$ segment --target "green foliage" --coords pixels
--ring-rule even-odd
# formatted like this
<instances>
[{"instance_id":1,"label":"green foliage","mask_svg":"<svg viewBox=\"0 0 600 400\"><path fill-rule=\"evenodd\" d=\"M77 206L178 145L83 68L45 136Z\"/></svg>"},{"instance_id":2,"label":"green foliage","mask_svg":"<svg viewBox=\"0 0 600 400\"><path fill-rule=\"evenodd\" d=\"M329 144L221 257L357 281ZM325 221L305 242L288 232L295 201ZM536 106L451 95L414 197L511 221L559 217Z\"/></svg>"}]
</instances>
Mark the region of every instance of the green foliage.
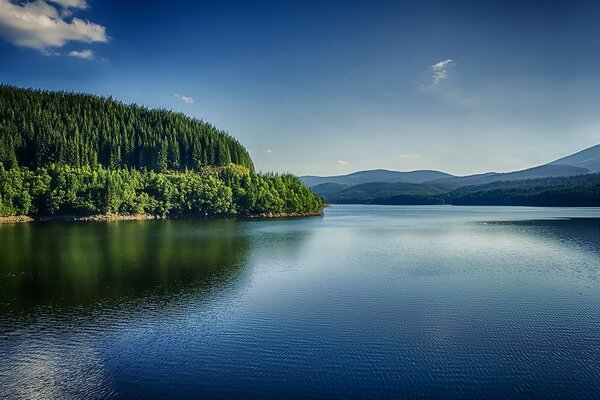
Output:
<instances>
[{"instance_id":1,"label":"green foliage","mask_svg":"<svg viewBox=\"0 0 600 400\"><path fill-rule=\"evenodd\" d=\"M247 151L237 140L207 123L190 118L182 114L164 110L153 110L91 95L31 90L0 85L0 165L7 169L19 166L38 168L54 163L77 167L92 166L101 166L112 169L127 168L147 169L156 171L198 169L203 166L237 164L253 170L253 164Z\"/></svg>"},{"instance_id":2,"label":"green foliage","mask_svg":"<svg viewBox=\"0 0 600 400\"><path fill-rule=\"evenodd\" d=\"M182 214L218 215L274 213L295 213L318 212L323 208L323 200L314 194L293 176L253 174L253 165L248 153L234 138L206 123L167 110L152 110L90 95L29 90L0 85L0 215L135 214L173 215Z\"/></svg>"},{"instance_id":3,"label":"green foliage","mask_svg":"<svg viewBox=\"0 0 600 400\"><path fill-rule=\"evenodd\" d=\"M14 167L7 170L0 166L0 215L41 215L142 214L165 215L197 214L206 216L227 215L249 215L267 213L312 213L322 211L324 200L314 194L295 177L290 175L254 174L248 168L233 164L222 167L205 167L200 172L186 171L141 171L134 169L121 169L93 168L89 166L77 167L67 165L52 164L33 170L23 167Z\"/></svg>"}]
</instances>

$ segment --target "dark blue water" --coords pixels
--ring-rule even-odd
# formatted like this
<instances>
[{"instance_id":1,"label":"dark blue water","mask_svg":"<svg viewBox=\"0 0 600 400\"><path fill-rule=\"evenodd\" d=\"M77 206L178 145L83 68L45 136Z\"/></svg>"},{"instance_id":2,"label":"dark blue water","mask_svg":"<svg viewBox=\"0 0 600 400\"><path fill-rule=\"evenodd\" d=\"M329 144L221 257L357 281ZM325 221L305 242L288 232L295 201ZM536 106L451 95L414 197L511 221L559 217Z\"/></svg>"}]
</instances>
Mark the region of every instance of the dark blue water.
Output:
<instances>
[{"instance_id":1,"label":"dark blue water","mask_svg":"<svg viewBox=\"0 0 600 400\"><path fill-rule=\"evenodd\" d=\"M282 220L144 221L0 225L0 398L367 398L600 398L600 210L424 206L333 206L321 217Z\"/></svg>"}]
</instances>

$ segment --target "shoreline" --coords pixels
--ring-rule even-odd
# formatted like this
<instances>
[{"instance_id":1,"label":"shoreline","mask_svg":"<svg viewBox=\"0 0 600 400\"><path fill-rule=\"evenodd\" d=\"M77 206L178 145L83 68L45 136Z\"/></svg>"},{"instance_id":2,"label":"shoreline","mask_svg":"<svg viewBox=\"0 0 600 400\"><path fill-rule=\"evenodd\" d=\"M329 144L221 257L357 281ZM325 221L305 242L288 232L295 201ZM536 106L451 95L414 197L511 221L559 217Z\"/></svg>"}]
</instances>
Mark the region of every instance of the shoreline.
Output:
<instances>
[{"instance_id":1,"label":"shoreline","mask_svg":"<svg viewBox=\"0 0 600 400\"><path fill-rule=\"evenodd\" d=\"M92 222L125 221L158 220L163 219L215 219L230 218L253 219L291 218L317 216L323 216L323 211L318 212L271 212L255 214L231 214L213 215L209 216L202 214L181 214L169 216L165 216L148 214L135 214L131 215L123 214L106 214L84 215L67 215L45 216L33 217L24 215L10 216L0 216L0 224L15 224L37 222L67 221L72 222L83 221Z\"/></svg>"}]
</instances>

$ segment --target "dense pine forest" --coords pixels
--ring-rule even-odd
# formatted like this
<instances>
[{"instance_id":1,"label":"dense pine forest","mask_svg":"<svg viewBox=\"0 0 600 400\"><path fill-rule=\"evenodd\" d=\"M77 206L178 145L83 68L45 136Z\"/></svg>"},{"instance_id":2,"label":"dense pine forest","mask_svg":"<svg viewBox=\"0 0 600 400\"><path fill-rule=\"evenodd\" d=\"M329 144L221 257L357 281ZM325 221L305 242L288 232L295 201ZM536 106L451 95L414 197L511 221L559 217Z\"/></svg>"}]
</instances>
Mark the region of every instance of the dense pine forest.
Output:
<instances>
[{"instance_id":1,"label":"dense pine forest","mask_svg":"<svg viewBox=\"0 0 600 400\"><path fill-rule=\"evenodd\" d=\"M17 166L35 168L55 163L79 167L88 166L114 169L125 167L158 171L173 170L198 169L203 166L238 164L253 170L253 165L247 151L237 140L207 123L190 118L182 114L164 110L153 110L91 95L31 90L0 85L0 163L6 168Z\"/></svg>"},{"instance_id":2,"label":"dense pine forest","mask_svg":"<svg viewBox=\"0 0 600 400\"><path fill-rule=\"evenodd\" d=\"M234 138L206 123L167 110L153 110L91 95L23 89L1 85L0 90L0 216L31 215L148 214L170 216L185 214L216 215L231 215L317 213L323 209L323 199L315 195L293 175L255 174L253 163L246 149Z\"/></svg>"}]
</instances>

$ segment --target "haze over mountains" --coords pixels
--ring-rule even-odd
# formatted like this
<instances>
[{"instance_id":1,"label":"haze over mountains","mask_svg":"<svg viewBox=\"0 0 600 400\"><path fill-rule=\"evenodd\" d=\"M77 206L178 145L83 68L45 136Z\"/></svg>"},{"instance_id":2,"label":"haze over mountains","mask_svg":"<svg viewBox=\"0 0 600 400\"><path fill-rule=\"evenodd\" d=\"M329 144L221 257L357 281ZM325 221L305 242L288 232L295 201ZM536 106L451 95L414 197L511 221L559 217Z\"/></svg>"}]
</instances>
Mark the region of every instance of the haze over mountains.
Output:
<instances>
[{"instance_id":1,"label":"haze over mountains","mask_svg":"<svg viewBox=\"0 0 600 400\"><path fill-rule=\"evenodd\" d=\"M551 165L562 165L578 167L582 168L586 168L595 172L600 172L600 144L596 145L573 154L559 159L548 164Z\"/></svg>"},{"instance_id":2,"label":"haze over mountains","mask_svg":"<svg viewBox=\"0 0 600 400\"><path fill-rule=\"evenodd\" d=\"M430 170L422 170L406 172L398 171L393 171L382 169L376 169L356 172L346 175L324 177L314 176L303 176L299 178L309 187L325 183L332 183L346 185L355 185L363 183L378 182L394 182L421 183L438 179L455 177L453 175L438 171Z\"/></svg>"},{"instance_id":3,"label":"haze over mountains","mask_svg":"<svg viewBox=\"0 0 600 400\"><path fill-rule=\"evenodd\" d=\"M551 197L553 204L566 205L573 203L591 205L600 204L600 145L596 145L584 150L540 166L507 173L497 173L493 172L464 176L456 176L439 171L427 170L404 172L379 169L375 170L361 171L346 175L324 177L304 176L299 178L316 193L322 196L328 203L414 204L461 204L465 196L472 197L475 192L483 204L506 204L515 202L527 206L532 200L537 205L541 205ZM536 195L536 201L529 197Z\"/></svg>"}]
</instances>

